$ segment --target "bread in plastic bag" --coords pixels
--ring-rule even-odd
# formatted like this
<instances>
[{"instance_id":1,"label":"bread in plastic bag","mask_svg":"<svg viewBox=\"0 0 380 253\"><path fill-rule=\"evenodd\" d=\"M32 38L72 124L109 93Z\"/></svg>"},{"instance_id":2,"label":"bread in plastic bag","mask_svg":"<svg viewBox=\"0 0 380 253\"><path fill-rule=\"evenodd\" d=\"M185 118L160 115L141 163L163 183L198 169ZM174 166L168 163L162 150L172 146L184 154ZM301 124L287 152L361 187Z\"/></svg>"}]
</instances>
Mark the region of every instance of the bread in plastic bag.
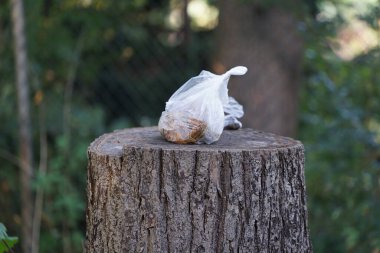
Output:
<instances>
[{"instance_id":1,"label":"bread in plastic bag","mask_svg":"<svg viewBox=\"0 0 380 253\"><path fill-rule=\"evenodd\" d=\"M181 144L186 144L195 143L199 144L203 143L210 144L218 140L224 128L235 129L241 128L241 124L237 119L242 117L244 113L243 108L234 98L228 96L228 91L227 87L229 79L231 75L244 75L247 71L247 67L239 66L233 68L222 75L217 75L207 71L203 71L197 76L190 79L175 92L166 103L165 111L161 115L158 126L161 134L168 141Z\"/></svg>"}]
</instances>

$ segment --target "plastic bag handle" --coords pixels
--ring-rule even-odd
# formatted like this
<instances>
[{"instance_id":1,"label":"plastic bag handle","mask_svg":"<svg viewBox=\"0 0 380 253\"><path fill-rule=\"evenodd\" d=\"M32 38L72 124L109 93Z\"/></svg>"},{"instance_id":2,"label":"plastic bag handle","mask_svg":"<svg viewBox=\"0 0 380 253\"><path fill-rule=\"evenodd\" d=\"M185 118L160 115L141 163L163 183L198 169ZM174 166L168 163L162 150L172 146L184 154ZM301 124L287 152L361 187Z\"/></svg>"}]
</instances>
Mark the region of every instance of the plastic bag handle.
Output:
<instances>
[{"instance_id":1,"label":"plastic bag handle","mask_svg":"<svg viewBox=\"0 0 380 253\"><path fill-rule=\"evenodd\" d=\"M225 75L243 75L247 72L247 68L243 66L239 66L235 67L226 72Z\"/></svg>"}]
</instances>

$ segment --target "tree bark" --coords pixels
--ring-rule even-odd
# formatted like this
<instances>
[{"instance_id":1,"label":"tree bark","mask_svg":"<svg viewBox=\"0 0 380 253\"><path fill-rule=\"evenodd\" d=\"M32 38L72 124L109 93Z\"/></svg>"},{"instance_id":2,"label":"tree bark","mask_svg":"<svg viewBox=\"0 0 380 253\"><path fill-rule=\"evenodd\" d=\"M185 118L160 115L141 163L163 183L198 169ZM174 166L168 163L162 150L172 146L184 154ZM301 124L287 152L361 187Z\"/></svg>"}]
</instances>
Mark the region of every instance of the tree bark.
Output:
<instances>
[{"instance_id":1,"label":"tree bark","mask_svg":"<svg viewBox=\"0 0 380 253\"><path fill-rule=\"evenodd\" d=\"M156 127L123 130L104 135L94 141L88 149L87 207L86 252L312 252L308 231L306 197L304 174L304 149L301 143L292 139L246 129L234 131L225 131L217 143L210 145L177 145L169 143L162 139Z\"/></svg>"},{"instance_id":2,"label":"tree bark","mask_svg":"<svg viewBox=\"0 0 380 253\"><path fill-rule=\"evenodd\" d=\"M303 47L301 38L297 33L297 22L291 13L274 7L262 7L253 1L244 2L240 1L219 0L220 13L218 31L218 47L215 62L215 71L220 72L237 65L243 65L248 67L248 71L243 80L232 80L230 85L231 95L243 104L246 116L243 120L243 126L287 136L295 136L297 124L298 96L298 90L301 74L301 66Z\"/></svg>"},{"instance_id":3,"label":"tree bark","mask_svg":"<svg viewBox=\"0 0 380 253\"><path fill-rule=\"evenodd\" d=\"M33 175L32 156L31 133L30 107L28 77L28 68L26 43L24 27L24 21L23 0L11 0L12 8L13 35L14 39L14 48L16 63L16 81L18 100L19 135L20 155L20 165L21 169L20 174L21 198L22 237L22 246L23 252L31 252L32 242L33 199L31 186L31 182Z\"/></svg>"}]
</instances>

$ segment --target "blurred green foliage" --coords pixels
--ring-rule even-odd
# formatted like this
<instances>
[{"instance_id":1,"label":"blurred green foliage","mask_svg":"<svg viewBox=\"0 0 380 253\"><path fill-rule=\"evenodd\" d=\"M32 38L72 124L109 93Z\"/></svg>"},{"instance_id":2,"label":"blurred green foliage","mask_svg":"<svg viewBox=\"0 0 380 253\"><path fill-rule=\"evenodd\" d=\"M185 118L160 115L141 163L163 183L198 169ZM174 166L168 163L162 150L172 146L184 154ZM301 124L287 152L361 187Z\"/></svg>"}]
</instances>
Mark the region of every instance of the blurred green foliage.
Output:
<instances>
[{"instance_id":1,"label":"blurred green foliage","mask_svg":"<svg viewBox=\"0 0 380 253\"><path fill-rule=\"evenodd\" d=\"M85 233L85 211L86 149L91 141L103 133L114 129L155 123L164 103L179 83L209 65L212 48L213 31L191 31L188 38L185 31L167 25L167 16L174 1L164 0L140 0L126 1L26 0L28 47L30 63L30 77L36 174L33 187L45 191L40 243L40 252L81 252ZM349 61L342 60L333 52L330 41L347 22L341 10L350 7L347 1L310 1L301 8L293 5L285 6L289 11L294 10L304 20L298 24L305 41L304 78L301 93L299 137L306 145L306 169L310 228L315 252L380 252L380 146L380 54L379 47L364 52ZM0 157L2 161L0 167L0 220L4 221L12 234L20 234L20 208L19 197L17 157L17 140L16 94L14 82L14 64L9 7L9 1L0 1ZM370 12L358 17L379 32L379 8L372 8ZM40 136L46 134L48 147L47 174L38 172L43 151ZM327 20L318 19L317 15L325 3L333 4L338 11L335 16ZM270 8L276 1L265 3L265 8ZM111 96L109 91L124 90Z\"/></svg>"},{"instance_id":2,"label":"blurred green foliage","mask_svg":"<svg viewBox=\"0 0 380 253\"><path fill-rule=\"evenodd\" d=\"M309 220L313 245L315 252L380 252L380 246L380 127L380 50L379 46L364 52L349 61L343 61L333 52L330 39L336 36L338 30L349 22L338 10L335 17L329 20L319 21L315 18L307 20L305 34L305 58L304 62L305 80L301 93L300 138L306 146L306 170L309 211ZM355 18L366 20L370 25L379 21L378 8L364 16L359 16ZM334 5L338 8L348 3L335 1ZM375 26L376 31L380 32L379 27Z\"/></svg>"}]
</instances>

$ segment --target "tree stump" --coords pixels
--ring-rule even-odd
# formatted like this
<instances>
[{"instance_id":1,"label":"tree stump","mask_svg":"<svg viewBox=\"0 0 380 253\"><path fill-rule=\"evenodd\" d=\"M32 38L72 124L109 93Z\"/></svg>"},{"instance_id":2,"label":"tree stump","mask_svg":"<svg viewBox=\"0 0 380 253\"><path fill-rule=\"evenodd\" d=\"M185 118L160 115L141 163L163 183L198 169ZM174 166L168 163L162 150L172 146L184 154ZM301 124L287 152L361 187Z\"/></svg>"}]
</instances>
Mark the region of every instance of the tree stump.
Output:
<instances>
[{"instance_id":1,"label":"tree stump","mask_svg":"<svg viewBox=\"0 0 380 253\"><path fill-rule=\"evenodd\" d=\"M166 142L160 135L157 127L120 130L101 136L90 145L88 152L89 159L87 185L86 246L87 252L312 252L308 228L304 168L304 151L302 143L293 139L247 129L232 131L224 131L219 141L211 145L178 145Z\"/></svg>"}]
</instances>

